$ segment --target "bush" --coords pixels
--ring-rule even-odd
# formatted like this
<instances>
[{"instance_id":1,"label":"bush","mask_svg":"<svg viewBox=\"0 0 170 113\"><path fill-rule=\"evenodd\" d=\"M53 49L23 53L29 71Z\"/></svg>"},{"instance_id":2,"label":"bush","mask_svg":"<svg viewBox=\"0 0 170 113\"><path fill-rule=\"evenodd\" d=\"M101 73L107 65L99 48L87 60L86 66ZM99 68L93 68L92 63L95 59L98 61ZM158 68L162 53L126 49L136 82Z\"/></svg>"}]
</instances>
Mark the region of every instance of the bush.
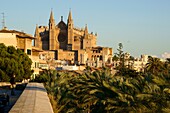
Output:
<instances>
[{"instance_id":1,"label":"bush","mask_svg":"<svg viewBox=\"0 0 170 113\"><path fill-rule=\"evenodd\" d=\"M46 83L48 80L47 76L44 74L36 76L34 80L32 80L33 82Z\"/></svg>"}]
</instances>

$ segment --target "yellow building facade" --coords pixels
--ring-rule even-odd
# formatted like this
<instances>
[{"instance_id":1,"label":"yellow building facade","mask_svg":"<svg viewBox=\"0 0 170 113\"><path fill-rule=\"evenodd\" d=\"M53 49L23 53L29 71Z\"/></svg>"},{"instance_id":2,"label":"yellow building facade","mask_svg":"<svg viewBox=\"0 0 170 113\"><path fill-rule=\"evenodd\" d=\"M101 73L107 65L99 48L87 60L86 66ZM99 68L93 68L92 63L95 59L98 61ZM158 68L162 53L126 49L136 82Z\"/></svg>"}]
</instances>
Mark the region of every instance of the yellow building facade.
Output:
<instances>
[{"instance_id":1,"label":"yellow building facade","mask_svg":"<svg viewBox=\"0 0 170 113\"><path fill-rule=\"evenodd\" d=\"M32 66L31 66L34 71L33 75L38 75L39 73L39 52L40 52L42 51L38 49L40 48L33 47L32 43L33 42L31 41L35 39L36 38L32 36L23 32L18 31L14 30L11 30L4 29L0 30L0 43L4 43L7 46L13 46L18 49L19 49L28 55L29 57L32 61Z\"/></svg>"}]
</instances>

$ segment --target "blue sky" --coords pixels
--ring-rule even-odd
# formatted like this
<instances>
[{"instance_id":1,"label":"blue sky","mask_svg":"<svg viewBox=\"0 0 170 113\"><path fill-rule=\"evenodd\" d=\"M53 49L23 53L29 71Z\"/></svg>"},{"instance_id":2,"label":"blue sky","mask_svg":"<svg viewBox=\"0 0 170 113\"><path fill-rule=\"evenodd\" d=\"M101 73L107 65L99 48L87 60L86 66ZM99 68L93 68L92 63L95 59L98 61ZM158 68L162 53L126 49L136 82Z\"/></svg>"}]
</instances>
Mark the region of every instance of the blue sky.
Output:
<instances>
[{"instance_id":1,"label":"blue sky","mask_svg":"<svg viewBox=\"0 0 170 113\"><path fill-rule=\"evenodd\" d=\"M85 28L86 23L90 32L98 33L98 37L97 44L101 46L106 46L113 47L114 53L117 52L118 43L123 43L124 48L122 49L126 52L129 52L133 56L139 56L142 54L146 54L160 56L165 53L170 53L170 0L3 0L0 4L0 13L4 12L5 16L6 26L10 29L14 29L28 33L33 35L35 30L36 24L41 25L48 25L49 18L51 9L53 9L55 20L57 24L60 20L61 16L64 16L64 21L66 22L68 15L70 9L71 9L74 22L74 26L81 28ZM1 22L2 20L2 13L1 15Z\"/></svg>"}]
</instances>

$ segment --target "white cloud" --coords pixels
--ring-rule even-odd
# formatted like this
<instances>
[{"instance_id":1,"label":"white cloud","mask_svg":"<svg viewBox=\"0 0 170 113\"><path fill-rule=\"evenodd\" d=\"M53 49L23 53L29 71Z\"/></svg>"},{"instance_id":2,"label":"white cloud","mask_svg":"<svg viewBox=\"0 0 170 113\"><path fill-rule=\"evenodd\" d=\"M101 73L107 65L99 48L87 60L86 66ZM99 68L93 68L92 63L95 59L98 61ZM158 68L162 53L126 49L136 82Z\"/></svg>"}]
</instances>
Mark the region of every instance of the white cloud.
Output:
<instances>
[{"instance_id":1,"label":"white cloud","mask_svg":"<svg viewBox=\"0 0 170 113\"><path fill-rule=\"evenodd\" d=\"M165 58L170 58L170 53L166 52L162 54L162 58L167 59Z\"/></svg>"}]
</instances>

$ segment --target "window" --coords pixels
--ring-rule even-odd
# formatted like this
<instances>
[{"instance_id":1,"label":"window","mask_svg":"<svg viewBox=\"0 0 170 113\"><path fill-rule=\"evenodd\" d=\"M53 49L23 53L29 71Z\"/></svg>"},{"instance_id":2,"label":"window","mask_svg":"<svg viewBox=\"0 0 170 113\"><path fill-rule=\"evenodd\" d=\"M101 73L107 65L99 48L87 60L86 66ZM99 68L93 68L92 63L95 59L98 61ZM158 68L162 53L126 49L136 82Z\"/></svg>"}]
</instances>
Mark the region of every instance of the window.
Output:
<instances>
[{"instance_id":1,"label":"window","mask_svg":"<svg viewBox=\"0 0 170 113\"><path fill-rule=\"evenodd\" d=\"M27 54L30 55L31 55L31 50L29 49L27 49Z\"/></svg>"},{"instance_id":2,"label":"window","mask_svg":"<svg viewBox=\"0 0 170 113\"><path fill-rule=\"evenodd\" d=\"M104 57L100 56L100 60L103 60L103 58Z\"/></svg>"},{"instance_id":3,"label":"window","mask_svg":"<svg viewBox=\"0 0 170 113\"><path fill-rule=\"evenodd\" d=\"M24 49L19 49L23 52L24 52Z\"/></svg>"},{"instance_id":4,"label":"window","mask_svg":"<svg viewBox=\"0 0 170 113\"><path fill-rule=\"evenodd\" d=\"M39 68L39 63L37 62L35 62L35 68Z\"/></svg>"},{"instance_id":5,"label":"window","mask_svg":"<svg viewBox=\"0 0 170 113\"><path fill-rule=\"evenodd\" d=\"M32 46L35 46L35 40L36 39L32 40Z\"/></svg>"}]
</instances>

